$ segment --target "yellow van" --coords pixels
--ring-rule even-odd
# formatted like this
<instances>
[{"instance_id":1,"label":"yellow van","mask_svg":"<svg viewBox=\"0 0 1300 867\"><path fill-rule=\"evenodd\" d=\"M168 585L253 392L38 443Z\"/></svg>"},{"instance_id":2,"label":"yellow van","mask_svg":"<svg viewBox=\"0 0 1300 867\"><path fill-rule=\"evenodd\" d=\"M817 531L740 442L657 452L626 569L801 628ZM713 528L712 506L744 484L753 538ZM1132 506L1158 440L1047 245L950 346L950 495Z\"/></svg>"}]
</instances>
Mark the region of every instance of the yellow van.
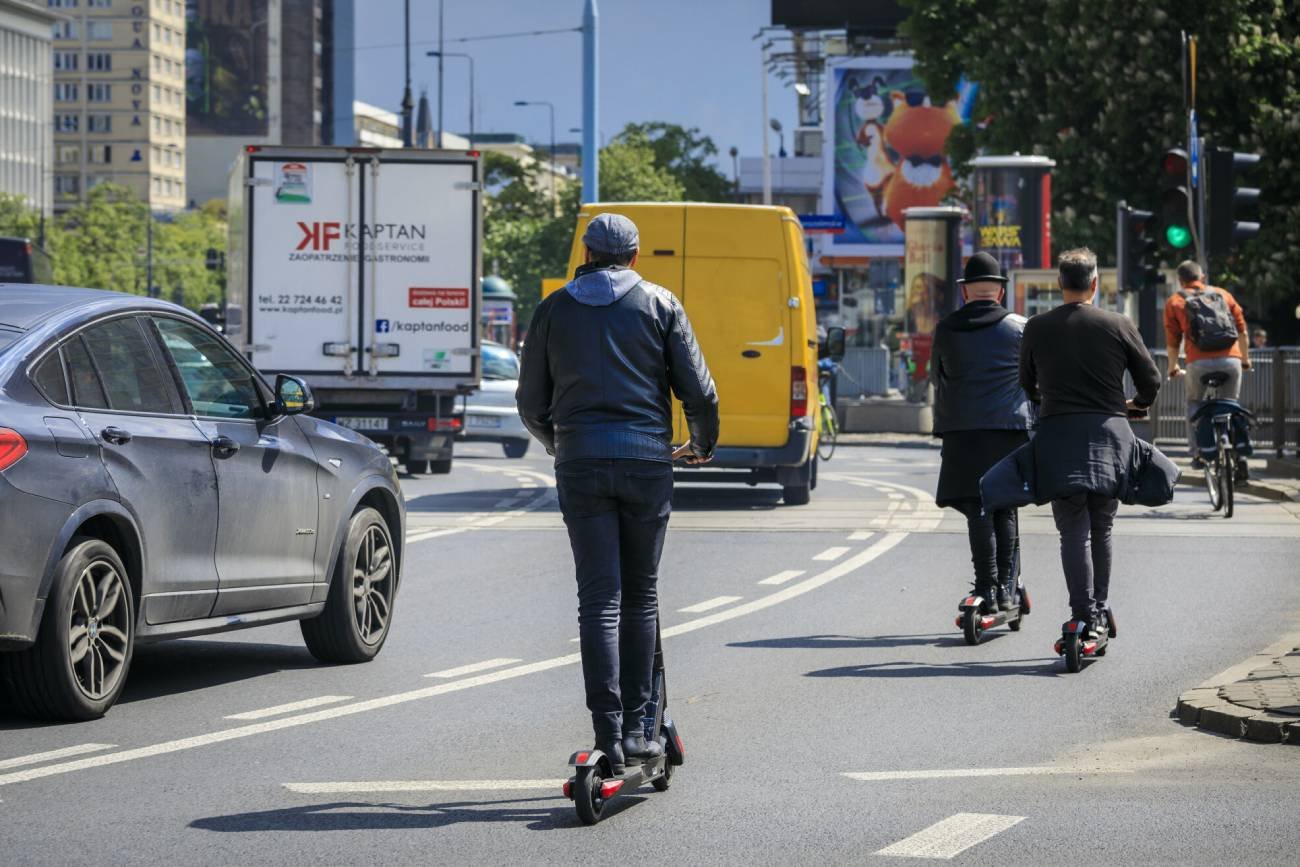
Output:
<instances>
[{"instance_id":1,"label":"yellow van","mask_svg":"<svg viewBox=\"0 0 1300 867\"><path fill-rule=\"evenodd\" d=\"M683 303L716 383L720 399L721 435L714 461L705 469L689 471L688 480L780 484L787 504L805 505L816 482L817 334L810 273L802 228L790 208L702 203L611 203L583 205L579 214L567 270L571 277L586 255L581 239L589 221L602 212L614 211L634 220L640 232L640 254L634 269L647 280L667 288ZM674 443L686 440L684 418L677 407Z\"/></svg>"}]
</instances>

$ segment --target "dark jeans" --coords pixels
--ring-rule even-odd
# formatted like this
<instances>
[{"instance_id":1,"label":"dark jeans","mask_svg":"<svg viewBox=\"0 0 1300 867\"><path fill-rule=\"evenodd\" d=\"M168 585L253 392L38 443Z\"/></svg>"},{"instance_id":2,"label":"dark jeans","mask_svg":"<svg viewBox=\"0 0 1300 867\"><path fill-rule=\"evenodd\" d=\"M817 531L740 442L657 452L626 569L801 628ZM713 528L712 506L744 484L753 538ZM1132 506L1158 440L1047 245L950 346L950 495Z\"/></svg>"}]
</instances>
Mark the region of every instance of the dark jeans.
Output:
<instances>
[{"instance_id":1,"label":"dark jeans","mask_svg":"<svg viewBox=\"0 0 1300 867\"><path fill-rule=\"evenodd\" d=\"M1014 509L998 510L988 514L977 500L963 500L953 505L967 518L968 534L975 575L975 584L977 591L983 591L995 584L1004 586L1012 579L1018 577L1019 563L1018 512Z\"/></svg>"},{"instance_id":2,"label":"dark jeans","mask_svg":"<svg viewBox=\"0 0 1300 867\"><path fill-rule=\"evenodd\" d=\"M1112 527L1118 504L1118 499L1090 493L1052 501L1053 516L1061 538L1061 559L1069 594L1072 617L1085 620L1107 603L1112 560Z\"/></svg>"},{"instance_id":3,"label":"dark jeans","mask_svg":"<svg viewBox=\"0 0 1300 867\"><path fill-rule=\"evenodd\" d=\"M671 508L673 485L670 463L628 460L582 460L563 463L556 471L559 499L574 556L578 588L580 645L587 701L598 740L638 731L651 693L657 614L657 573Z\"/></svg>"}]
</instances>

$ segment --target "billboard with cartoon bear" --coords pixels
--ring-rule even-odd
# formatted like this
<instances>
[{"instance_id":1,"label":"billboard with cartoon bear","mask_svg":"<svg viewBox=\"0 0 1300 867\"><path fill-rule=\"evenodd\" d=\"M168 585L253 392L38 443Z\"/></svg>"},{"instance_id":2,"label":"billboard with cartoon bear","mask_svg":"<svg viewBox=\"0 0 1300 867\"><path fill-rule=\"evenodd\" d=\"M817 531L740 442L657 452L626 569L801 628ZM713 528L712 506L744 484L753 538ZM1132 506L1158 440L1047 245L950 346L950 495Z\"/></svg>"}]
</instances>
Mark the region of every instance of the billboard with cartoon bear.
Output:
<instances>
[{"instance_id":1,"label":"billboard with cartoon bear","mask_svg":"<svg viewBox=\"0 0 1300 867\"><path fill-rule=\"evenodd\" d=\"M826 116L828 141L832 150L825 162L825 198L827 206L844 219L846 231L827 240L824 251L839 256L902 256L904 252L904 209L911 207L930 207L942 204L954 188L953 174L945 149L952 127L967 120L976 88L963 80L956 97L942 102L932 101L923 84L912 72L912 58L902 57L863 57L847 59L831 66Z\"/></svg>"}]
</instances>

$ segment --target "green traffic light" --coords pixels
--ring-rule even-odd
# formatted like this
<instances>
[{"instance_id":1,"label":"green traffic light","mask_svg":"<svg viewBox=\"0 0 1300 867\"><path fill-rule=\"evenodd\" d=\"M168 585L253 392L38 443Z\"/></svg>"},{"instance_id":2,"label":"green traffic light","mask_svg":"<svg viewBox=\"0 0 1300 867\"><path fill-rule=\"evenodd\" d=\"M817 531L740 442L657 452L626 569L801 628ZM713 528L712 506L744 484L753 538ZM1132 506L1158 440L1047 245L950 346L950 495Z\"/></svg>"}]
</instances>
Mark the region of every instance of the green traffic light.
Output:
<instances>
[{"instance_id":1,"label":"green traffic light","mask_svg":"<svg viewBox=\"0 0 1300 867\"><path fill-rule=\"evenodd\" d=\"M1187 226L1179 225L1170 225L1166 227L1165 234L1166 239L1170 246L1176 249L1182 249L1190 244L1192 239L1190 230Z\"/></svg>"}]
</instances>

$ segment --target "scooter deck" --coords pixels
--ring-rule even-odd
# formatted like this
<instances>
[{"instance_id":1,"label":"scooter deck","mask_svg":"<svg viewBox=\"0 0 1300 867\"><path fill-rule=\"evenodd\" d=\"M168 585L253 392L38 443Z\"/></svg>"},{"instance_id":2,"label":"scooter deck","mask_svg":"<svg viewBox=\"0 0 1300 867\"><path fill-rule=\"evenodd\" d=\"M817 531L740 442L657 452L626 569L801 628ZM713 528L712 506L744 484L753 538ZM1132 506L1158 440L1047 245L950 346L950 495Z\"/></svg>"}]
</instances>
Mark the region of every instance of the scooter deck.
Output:
<instances>
[{"instance_id":1,"label":"scooter deck","mask_svg":"<svg viewBox=\"0 0 1300 867\"><path fill-rule=\"evenodd\" d=\"M1000 626L1017 619L1021 616L1021 606L1017 605L1008 610L999 610L990 614L980 615L979 625L981 630L986 630ZM963 614L956 618L955 625L959 628L963 627L964 607L963 605Z\"/></svg>"}]
</instances>

